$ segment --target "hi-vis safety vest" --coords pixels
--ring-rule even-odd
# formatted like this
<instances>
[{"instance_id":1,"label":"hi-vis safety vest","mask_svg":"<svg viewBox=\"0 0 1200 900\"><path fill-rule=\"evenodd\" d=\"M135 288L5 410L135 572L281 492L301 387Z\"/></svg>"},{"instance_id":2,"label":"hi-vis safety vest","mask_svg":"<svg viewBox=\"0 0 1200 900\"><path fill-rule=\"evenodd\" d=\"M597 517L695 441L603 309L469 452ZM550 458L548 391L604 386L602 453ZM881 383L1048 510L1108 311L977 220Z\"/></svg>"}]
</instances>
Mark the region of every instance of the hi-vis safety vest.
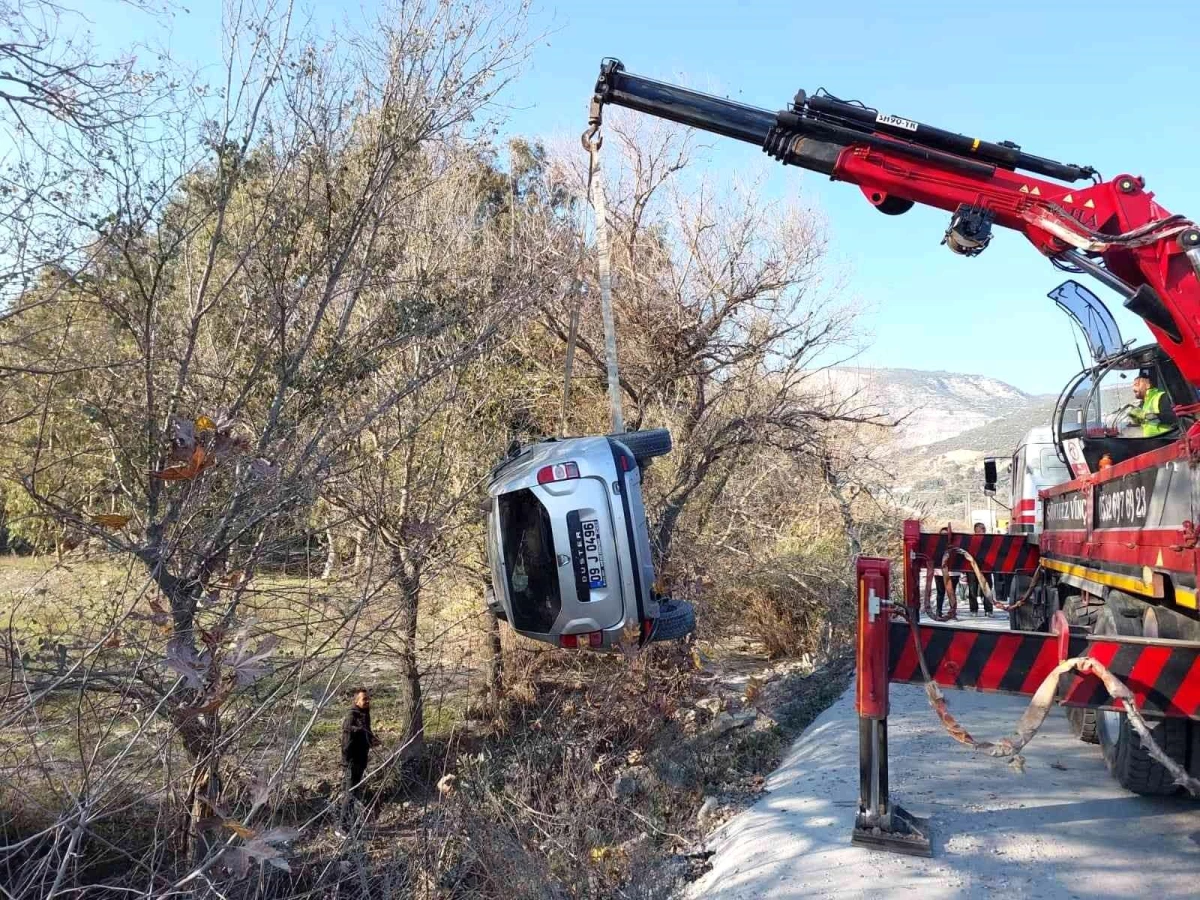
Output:
<instances>
[{"instance_id":1,"label":"hi-vis safety vest","mask_svg":"<svg viewBox=\"0 0 1200 900\"><path fill-rule=\"evenodd\" d=\"M1162 401L1165 396L1165 391L1156 387L1151 387L1144 398L1141 409L1142 417L1142 426L1143 437L1152 437L1161 435L1171 431L1173 426L1161 424L1158 420Z\"/></svg>"}]
</instances>

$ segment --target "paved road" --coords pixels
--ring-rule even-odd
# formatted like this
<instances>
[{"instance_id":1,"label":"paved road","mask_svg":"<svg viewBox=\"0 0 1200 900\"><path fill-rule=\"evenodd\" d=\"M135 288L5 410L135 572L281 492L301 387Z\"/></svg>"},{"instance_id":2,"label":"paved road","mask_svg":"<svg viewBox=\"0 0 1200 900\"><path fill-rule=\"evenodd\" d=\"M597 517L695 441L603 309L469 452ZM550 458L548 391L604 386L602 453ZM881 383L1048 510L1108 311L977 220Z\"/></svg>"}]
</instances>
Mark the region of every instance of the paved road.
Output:
<instances>
[{"instance_id":1,"label":"paved road","mask_svg":"<svg viewBox=\"0 0 1200 900\"><path fill-rule=\"evenodd\" d=\"M857 798L857 727L851 690L807 729L767 785L769 793L755 806L727 823L710 838L713 870L692 886L690 896L707 900L756 900L770 898L920 898L996 897L1069 898L1200 898L1200 802L1141 798L1125 793L1108 777L1098 748L1072 738L1061 709L1055 709L1027 751L1024 775L951 741L937 722L919 686L893 685L889 732L892 796L913 814L932 817L933 859L919 859L852 847L849 842ZM979 740L1009 734L1027 702L1022 698L948 691L950 709ZM997 618L988 625L1007 627Z\"/></svg>"}]
</instances>

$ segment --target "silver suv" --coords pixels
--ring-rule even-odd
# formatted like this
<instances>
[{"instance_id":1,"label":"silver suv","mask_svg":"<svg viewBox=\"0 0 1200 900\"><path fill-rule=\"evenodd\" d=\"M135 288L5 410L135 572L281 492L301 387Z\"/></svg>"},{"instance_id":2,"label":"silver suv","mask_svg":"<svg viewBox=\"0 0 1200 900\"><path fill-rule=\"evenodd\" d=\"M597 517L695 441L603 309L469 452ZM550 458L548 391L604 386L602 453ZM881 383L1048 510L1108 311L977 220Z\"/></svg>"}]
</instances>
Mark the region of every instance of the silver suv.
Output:
<instances>
[{"instance_id":1,"label":"silver suv","mask_svg":"<svg viewBox=\"0 0 1200 900\"><path fill-rule=\"evenodd\" d=\"M627 625L637 627L640 642L681 638L695 629L692 605L659 597L654 590L655 575L641 487L641 472L651 458L671 452L670 433L665 429L615 435L549 440L520 448L491 471L487 545L493 583L486 596L489 609L523 635L567 647L608 648L620 640Z\"/></svg>"}]
</instances>

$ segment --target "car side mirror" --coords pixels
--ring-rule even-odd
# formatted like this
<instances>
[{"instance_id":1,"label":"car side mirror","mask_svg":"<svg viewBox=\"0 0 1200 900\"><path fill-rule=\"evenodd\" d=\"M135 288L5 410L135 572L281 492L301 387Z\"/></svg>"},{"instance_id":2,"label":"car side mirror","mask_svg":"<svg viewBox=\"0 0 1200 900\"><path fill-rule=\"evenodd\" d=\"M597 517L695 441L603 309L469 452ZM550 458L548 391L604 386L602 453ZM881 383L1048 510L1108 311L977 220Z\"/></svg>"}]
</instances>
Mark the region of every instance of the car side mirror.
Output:
<instances>
[{"instance_id":1,"label":"car side mirror","mask_svg":"<svg viewBox=\"0 0 1200 900\"><path fill-rule=\"evenodd\" d=\"M990 495L995 494L997 481L997 464L995 459L989 458L984 460L984 493Z\"/></svg>"}]
</instances>

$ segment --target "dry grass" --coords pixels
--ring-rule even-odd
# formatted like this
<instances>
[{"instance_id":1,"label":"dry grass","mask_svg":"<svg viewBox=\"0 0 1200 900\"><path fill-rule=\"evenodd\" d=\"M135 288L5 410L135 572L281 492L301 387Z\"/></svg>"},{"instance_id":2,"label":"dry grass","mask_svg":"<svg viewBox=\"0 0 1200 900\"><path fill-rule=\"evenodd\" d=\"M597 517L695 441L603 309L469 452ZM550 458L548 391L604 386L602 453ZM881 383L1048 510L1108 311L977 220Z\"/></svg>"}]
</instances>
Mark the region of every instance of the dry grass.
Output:
<instances>
[{"instance_id":1,"label":"dry grass","mask_svg":"<svg viewBox=\"0 0 1200 900\"><path fill-rule=\"evenodd\" d=\"M362 832L349 842L333 837L331 808L340 788L340 701L317 703L294 668L327 634L337 606L349 600L339 584L278 576L260 581L256 618L284 638L276 674L256 685L240 710L259 710L241 740L251 751L229 760L229 785L253 781L255 748L302 736L299 752L268 800L270 823L303 828L291 851L291 874L267 870L255 884L224 885L227 896L410 896L424 898L655 897L697 873L703 864L686 855L701 842L707 823L697 822L696 812L708 797L716 797L727 814L755 798L790 738L841 689L842 679L789 677L787 690L772 689L768 658L714 646L655 645L638 655L565 654L505 633L506 690L499 707L483 702L481 621L466 591L445 590L420 629L427 696L425 749L420 755L392 760L373 777L368 788L369 808ZM49 695L0 732L0 840L9 845L53 824L100 762L122 766L118 798L106 798L112 813L98 820L80 865L81 880L119 882L138 873L132 858L170 870L184 861L168 838L178 823L178 796L161 790L169 766L181 764L179 747L166 723L153 723L137 742L128 740L139 719L115 698L98 697L84 710L70 693ZM131 574L97 561L55 567L37 560L6 560L0 567L0 602L12 633L24 644L87 628L97 637L131 607L146 605ZM384 741L376 760L393 750L397 663L385 629L371 643L309 659L343 667L347 681L372 686L374 722ZM762 713L753 725L715 735L711 725L716 708L734 711L756 705ZM746 599L767 604L774 583L764 580L745 587ZM250 799L231 786L228 807L245 809ZM120 625L135 644L150 623ZM803 641L781 649L816 651ZM33 856L9 853L8 866ZM811 627L812 620L795 619L790 628ZM743 690L744 675L754 679L755 689Z\"/></svg>"}]
</instances>

